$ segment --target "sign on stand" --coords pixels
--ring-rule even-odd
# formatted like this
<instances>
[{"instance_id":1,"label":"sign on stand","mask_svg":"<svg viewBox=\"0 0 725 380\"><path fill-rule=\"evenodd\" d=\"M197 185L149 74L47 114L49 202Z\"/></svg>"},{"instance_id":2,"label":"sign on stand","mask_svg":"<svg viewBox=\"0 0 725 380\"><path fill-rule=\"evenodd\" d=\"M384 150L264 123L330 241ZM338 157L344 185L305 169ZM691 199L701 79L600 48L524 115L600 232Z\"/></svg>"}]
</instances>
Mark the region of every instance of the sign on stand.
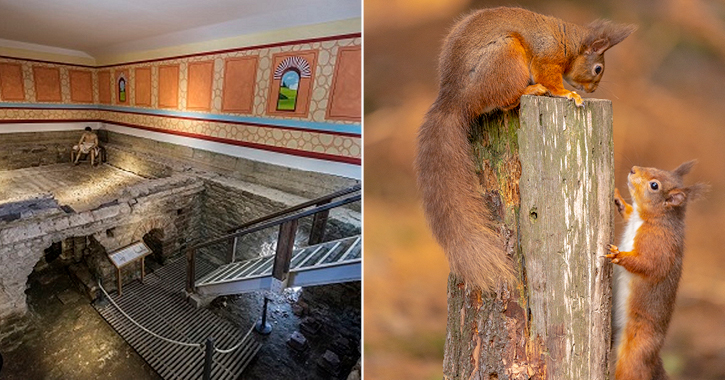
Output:
<instances>
[{"instance_id":1,"label":"sign on stand","mask_svg":"<svg viewBox=\"0 0 725 380\"><path fill-rule=\"evenodd\" d=\"M110 260L117 269L118 295L122 295L122 284L121 269L126 266L134 262L140 262L141 276L141 281L143 284L145 273L144 258L153 252L147 247L143 241L139 241L108 254Z\"/></svg>"}]
</instances>

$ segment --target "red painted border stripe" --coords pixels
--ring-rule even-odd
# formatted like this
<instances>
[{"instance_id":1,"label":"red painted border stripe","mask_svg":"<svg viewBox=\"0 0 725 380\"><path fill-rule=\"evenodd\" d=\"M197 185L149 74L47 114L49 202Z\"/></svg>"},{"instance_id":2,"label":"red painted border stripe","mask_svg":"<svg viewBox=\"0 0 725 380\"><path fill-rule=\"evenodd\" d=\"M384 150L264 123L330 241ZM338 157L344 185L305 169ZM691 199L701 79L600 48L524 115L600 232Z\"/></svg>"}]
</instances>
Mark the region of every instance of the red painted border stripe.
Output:
<instances>
[{"instance_id":1,"label":"red painted border stripe","mask_svg":"<svg viewBox=\"0 0 725 380\"><path fill-rule=\"evenodd\" d=\"M49 64L57 65L61 65L75 67L87 68L92 69L96 68L96 66L87 65L70 63L51 61L35 59L25 58L14 57L12 56L0 55L0 58L7 59L18 60L30 62Z\"/></svg>"},{"instance_id":2,"label":"red painted border stripe","mask_svg":"<svg viewBox=\"0 0 725 380\"><path fill-rule=\"evenodd\" d=\"M21 123L36 123L59 122L100 122L112 124L160 133L175 135L203 140L256 149L297 156L356 165L361 165L361 159L357 158L334 155L316 152L305 151L282 147L272 146L223 138L180 131L170 130L143 126L127 123L103 120L83 119L54 119L50 120L46 119L30 119L26 120L0 120L0 124Z\"/></svg>"},{"instance_id":3,"label":"red painted border stripe","mask_svg":"<svg viewBox=\"0 0 725 380\"><path fill-rule=\"evenodd\" d=\"M187 54L162 58L159 58L106 65L95 65L97 66L69 63L34 59L13 57L12 56L0 55L1 58L17 60L21 60L40 63L51 64L97 69L139 64L194 57L243 51L275 47L298 44L310 43L361 37L363 33L352 33L348 34L306 39L288 41L235 48L213 51Z\"/></svg>"},{"instance_id":4,"label":"red painted border stripe","mask_svg":"<svg viewBox=\"0 0 725 380\"><path fill-rule=\"evenodd\" d=\"M87 123L94 122L104 122L103 120L93 119L11 119L13 120L7 119L0 119L0 124L23 124L46 123L71 122ZM35 132L33 131L27 131L30 132Z\"/></svg>"}]
</instances>

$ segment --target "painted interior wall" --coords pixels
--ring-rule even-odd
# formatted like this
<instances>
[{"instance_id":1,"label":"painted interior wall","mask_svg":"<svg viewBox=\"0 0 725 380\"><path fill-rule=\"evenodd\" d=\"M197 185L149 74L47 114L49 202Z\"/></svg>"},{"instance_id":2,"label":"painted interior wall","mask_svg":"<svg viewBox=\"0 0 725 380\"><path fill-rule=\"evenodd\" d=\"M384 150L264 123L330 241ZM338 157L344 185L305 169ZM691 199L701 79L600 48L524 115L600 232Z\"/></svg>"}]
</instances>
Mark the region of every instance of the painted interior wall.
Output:
<instances>
[{"instance_id":1,"label":"painted interior wall","mask_svg":"<svg viewBox=\"0 0 725 380\"><path fill-rule=\"evenodd\" d=\"M276 32L266 36L247 36L150 52L100 58L99 62L113 62L106 64L77 64L67 57L57 55L41 60L18 54L0 56L0 133L13 133L26 131L79 129L91 122L111 131L188 146L279 165L360 179L361 154L361 39L358 23L333 23L311 27L296 34ZM280 73L291 70L300 74L295 110L277 110L281 81ZM204 46L221 48L213 51L205 50ZM263 43L240 46L251 41Z\"/></svg>"}]
</instances>

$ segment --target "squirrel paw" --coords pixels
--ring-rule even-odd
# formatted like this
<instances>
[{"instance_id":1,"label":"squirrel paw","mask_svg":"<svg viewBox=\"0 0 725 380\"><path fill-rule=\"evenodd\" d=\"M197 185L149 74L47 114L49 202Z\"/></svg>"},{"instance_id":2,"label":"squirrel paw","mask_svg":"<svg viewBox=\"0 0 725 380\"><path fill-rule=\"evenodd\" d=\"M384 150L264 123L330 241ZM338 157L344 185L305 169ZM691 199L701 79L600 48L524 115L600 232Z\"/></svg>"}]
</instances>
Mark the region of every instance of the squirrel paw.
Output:
<instances>
[{"instance_id":1,"label":"squirrel paw","mask_svg":"<svg viewBox=\"0 0 725 380\"><path fill-rule=\"evenodd\" d=\"M615 187L614 201L615 205L620 213L622 213L625 211L625 207L624 202L618 189L616 188Z\"/></svg>"},{"instance_id":2,"label":"squirrel paw","mask_svg":"<svg viewBox=\"0 0 725 380\"><path fill-rule=\"evenodd\" d=\"M535 84L533 85L529 85L525 90L523 94L524 95L534 95L538 96L547 94L550 91L544 85L540 84Z\"/></svg>"},{"instance_id":3,"label":"squirrel paw","mask_svg":"<svg viewBox=\"0 0 725 380\"><path fill-rule=\"evenodd\" d=\"M577 93L573 91L566 95L566 98L574 101L577 107L584 107L583 99Z\"/></svg>"},{"instance_id":4,"label":"squirrel paw","mask_svg":"<svg viewBox=\"0 0 725 380\"><path fill-rule=\"evenodd\" d=\"M619 255L620 251L619 251L618 247L612 244L608 244L608 251L612 253L605 255L605 257L611 259L611 262L615 264L619 263L620 260Z\"/></svg>"}]
</instances>

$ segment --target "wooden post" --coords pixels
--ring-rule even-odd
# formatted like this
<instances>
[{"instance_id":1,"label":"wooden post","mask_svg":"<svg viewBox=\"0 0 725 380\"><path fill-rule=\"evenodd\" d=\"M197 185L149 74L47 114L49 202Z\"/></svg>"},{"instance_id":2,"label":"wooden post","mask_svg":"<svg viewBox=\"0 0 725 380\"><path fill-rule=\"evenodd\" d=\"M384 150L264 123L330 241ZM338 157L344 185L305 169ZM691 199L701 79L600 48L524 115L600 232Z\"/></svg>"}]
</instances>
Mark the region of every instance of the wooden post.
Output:
<instances>
[{"instance_id":1,"label":"wooden post","mask_svg":"<svg viewBox=\"0 0 725 380\"><path fill-rule=\"evenodd\" d=\"M280 225L279 236L278 235L276 254L274 261L272 275L276 280L285 281L289 272L290 264L298 222L297 218Z\"/></svg>"},{"instance_id":2,"label":"wooden post","mask_svg":"<svg viewBox=\"0 0 725 380\"><path fill-rule=\"evenodd\" d=\"M329 216L329 210L325 210L314 214L308 242L308 245L315 245L321 243L324 237L325 230L327 221ZM315 206L321 206L325 204L330 203L329 199L328 201L319 203Z\"/></svg>"},{"instance_id":3,"label":"wooden post","mask_svg":"<svg viewBox=\"0 0 725 380\"><path fill-rule=\"evenodd\" d=\"M142 257L138 260L140 261L141 279L141 283L144 283L145 281L145 257Z\"/></svg>"},{"instance_id":4,"label":"wooden post","mask_svg":"<svg viewBox=\"0 0 725 380\"><path fill-rule=\"evenodd\" d=\"M121 296L122 294L122 277L121 268L119 267L117 267L117 284L118 296Z\"/></svg>"},{"instance_id":5,"label":"wooden post","mask_svg":"<svg viewBox=\"0 0 725 380\"><path fill-rule=\"evenodd\" d=\"M227 262L231 263L235 261L236 261L236 249L239 238L240 237L234 237L230 248L228 252Z\"/></svg>"},{"instance_id":6,"label":"wooden post","mask_svg":"<svg viewBox=\"0 0 725 380\"><path fill-rule=\"evenodd\" d=\"M187 275L186 288L186 292L190 294L195 292L195 279L196 275L195 264L195 257L196 249L188 249L186 253L187 265Z\"/></svg>"},{"instance_id":7,"label":"wooden post","mask_svg":"<svg viewBox=\"0 0 725 380\"><path fill-rule=\"evenodd\" d=\"M585 108L576 108L573 102L557 98L524 96L519 109L485 116L472 128L471 139L479 179L485 190L484 199L500 218L507 248L516 265L518 280L511 288L500 287L496 293L485 293L451 275L448 286L448 318L444 362L444 379L581 379L604 380L609 378L611 291L611 266L604 258L606 244L612 241L613 148L611 101L587 100Z\"/></svg>"}]
</instances>

